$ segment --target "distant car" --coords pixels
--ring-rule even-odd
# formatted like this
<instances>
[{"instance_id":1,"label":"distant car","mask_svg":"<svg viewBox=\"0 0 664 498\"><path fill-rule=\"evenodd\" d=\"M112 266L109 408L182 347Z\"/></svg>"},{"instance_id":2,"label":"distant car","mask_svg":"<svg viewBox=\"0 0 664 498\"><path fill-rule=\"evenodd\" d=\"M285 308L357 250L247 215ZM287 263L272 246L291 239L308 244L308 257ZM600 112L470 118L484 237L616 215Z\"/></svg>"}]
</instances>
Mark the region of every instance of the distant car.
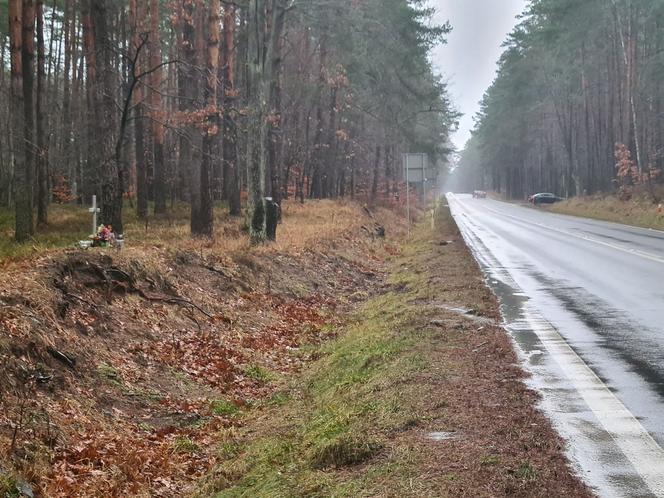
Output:
<instances>
[{"instance_id":1,"label":"distant car","mask_svg":"<svg viewBox=\"0 0 664 498\"><path fill-rule=\"evenodd\" d=\"M534 205L545 204L552 204L564 200L563 198L559 197L552 193L538 193L530 196L528 200Z\"/></svg>"},{"instance_id":2,"label":"distant car","mask_svg":"<svg viewBox=\"0 0 664 498\"><path fill-rule=\"evenodd\" d=\"M486 191L479 190L475 190L473 193L473 198L483 199L487 197L487 195Z\"/></svg>"}]
</instances>

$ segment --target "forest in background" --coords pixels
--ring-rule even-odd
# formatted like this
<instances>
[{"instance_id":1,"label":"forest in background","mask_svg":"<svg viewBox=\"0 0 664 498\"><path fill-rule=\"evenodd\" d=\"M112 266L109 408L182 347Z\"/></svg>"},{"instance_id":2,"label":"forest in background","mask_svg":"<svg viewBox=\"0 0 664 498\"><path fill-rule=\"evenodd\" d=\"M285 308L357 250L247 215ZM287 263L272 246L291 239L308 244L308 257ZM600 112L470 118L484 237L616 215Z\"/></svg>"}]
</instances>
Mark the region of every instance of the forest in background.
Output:
<instances>
[{"instance_id":1,"label":"forest in background","mask_svg":"<svg viewBox=\"0 0 664 498\"><path fill-rule=\"evenodd\" d=\"M401 179L401 153L411 151L426 152L438 167L445 167L448 138L457 118L449 101L445 84L433 70L428 53L433 45L443 42L451 27L430 24L432 11L424 0L247 0L235 2L191 0L0 0L0 206L16 210L16 240L26 241L47 222L51 202L88 204L92 195L100 197L101 221L122 234L122 209L136 209L139 218L166 216L176 202L191 204L191 234L209 236L214 232L213 205L223 202L231 216L245 213L251 242L258 243L266 239L266 196L279 203L286 198L329 198L362 195L372 199L397 193Z\"/></svg>"},{"instance_id":2,"label":"forest in background","mask_svg":"<svg viewBox=\"0 0 664 498\"><path fill-rule=\"evenodd\" d=\"M453 187L460 190L489 189L504 193L508 198L521 199L534 192L549 191L568 197L592 193L618 191L622 198L628 198L634 186L640 185L653 193L655 184L663 182L661 171L664 161L664 2L657 0L531 0L520 23L509 36L499 63L497 77L484 96L473 134L461 156Z\"/></svg>"}]
</instances>

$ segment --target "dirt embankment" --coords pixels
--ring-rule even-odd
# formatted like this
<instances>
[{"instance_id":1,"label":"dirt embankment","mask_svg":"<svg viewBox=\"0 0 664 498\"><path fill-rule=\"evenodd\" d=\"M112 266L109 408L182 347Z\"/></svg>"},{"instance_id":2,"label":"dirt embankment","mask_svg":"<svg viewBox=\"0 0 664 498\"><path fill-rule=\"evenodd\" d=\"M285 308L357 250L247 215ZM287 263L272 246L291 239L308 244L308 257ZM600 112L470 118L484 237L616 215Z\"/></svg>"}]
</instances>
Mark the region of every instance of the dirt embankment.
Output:
<instances>
[{"instance_id":1,"label":"dirt embankment","mask_svg":"<svg viewBox=\"0 0 664 498\"><path fill-rule=\"evenodd\" d=\"M56 251L3 266L0 284L0 494L58 497L113 496L188 496L194 482L227 455L218 445L219 434L231 433L244 425L246 413L279 399L278 382L295 374L316 354L314 346L333 337L342 315L382 289L386 259L398 252L398 242L404 233L403 220L388 210L376 210L374 220L357 205L325 202L286 206L281 243L265 248L249 249L242 234L229 223L220 230L227 239L220 245L192 242L176 236L176 227L166 239L142 240L121 253ZM387 227L387 238L376 237L372 232L376 221Z\"/></svg>"}]
</instances>

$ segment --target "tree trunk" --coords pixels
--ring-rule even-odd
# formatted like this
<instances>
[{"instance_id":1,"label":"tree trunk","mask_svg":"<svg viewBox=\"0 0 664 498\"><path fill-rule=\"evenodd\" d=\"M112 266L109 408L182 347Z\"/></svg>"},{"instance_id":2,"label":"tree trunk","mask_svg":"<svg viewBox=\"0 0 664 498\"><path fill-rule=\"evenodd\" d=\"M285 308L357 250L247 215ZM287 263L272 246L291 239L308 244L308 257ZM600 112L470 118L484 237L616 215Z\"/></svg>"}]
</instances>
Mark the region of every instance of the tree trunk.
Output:
<instances>
[{"instance_id":1,"label":"tree trunk","mask_svg":"<svg viewBox=\"0 0 664 498\"><path fill-rule=\"evenodd\" d=\"M139 82L134 91L133 97L134 117L134 152L136 167L136 177L137 215L141 220L148 217L148 182L146 158L145 133L145 121L143 100L144 96L144 86ZM145 14L144 3L139 0L130 0L130 16L132 28L131 41L131 50L134 54L139 48L142 42L141 35L144 31L144 24ZM136 60L135 73L140 74L144 69L143 58L140 53Z\"/></svg>"},{"instance_id":2,"label":"tree trunk","mask_svg":"<svg viewBox=\"0 0 664 498\"><path fill-rule=\"evenodd\" d=\"M270 103L271 89L279 69L279 64L273 64L281 34L286 10L283 0L272 0L270 9L266 9L263 1L251 0L249 16L249 57L250 109L251 113L247 152L249 165L248 172L249 220L249 232L252 245L264 242L267 237L265 193L265 184L271 124L270 113ZM270 31L265 33L265 19L266 11L270 12Z\"/></svg>"},{"instance_id":3,"label":"tree trunk","mask_svg":"<svg viewBox=\"0 0 664 498\"><path fill-rule=\"evenodd\" d=\"M235 114L231 109L237 103L235 84L236 51L235 42L235 27L236 21L235 6L227 4L224 8L224 20L223 24L224 34L223 55L222 59L223 81L222 93L223 101L223 125L222 146L224 178L224 195L229 204L229 213L233 216L239 216L241 212L240 181L238 165L237 142L237 128L235 120Z\"/></svg>"},{"instance_id":4,"label":"tree trunk","mask_svg":"<svg viewBox=\"0 0 664 498\"><path fill-rule=\"evenodd\" d=\"M264 101L267 96L263 94L262 79L265 59L264 46L265 4L264 0L250 0L249 4L248 23L249 34L248 39L248 60L247 91L250 117L248 127L246 160L247 164L248 196L248 221L251 244L259 244L265 241L266 237L265 201L265 168L266 164L262 152L264 148L263 139Z\"/></svg>"},{"instance_id":5,"label":"tree trunk","mask_svg":"<svg viewBox=\"0 0 664 498\"><path fill-rule=\"evenodd\" d=\"M20 0L9 0L8 8L10 28L11 84L13 148L15 179L15 208L16 212L15 229L15 237L18 242L24 242L33 235L32 168L27 158L26 149L25 124L26 104L24 94L24 49L23 44L24 2Z\"/></svg>"},{"instance_id":6,"label":"tree trunk","mask_svg":"<svg viewBox=\"0 0 664 498\"><path fill-rule=\"evenodd\" d=\"M326 77L327 49L325 36L322 37L320 44L319 69L318 81L316 116L316 129L314 135L314 140L313 167L310 192L310 197L319 199L324 197L323 186L324 181L323 160L323 131L324 125L323 118L322 97L324 89L326 86Z\"/></svg>"},{"instance_id":7,"label":"tree trunk","mask_svg":"<svg viewBox=\"0 0 664 498\"><path fill-rule=\"evenodd\" d=\"M355 199L356 181L356 175L355 166L356 160L354 154L351 160L350 171L351 175L350 182L350 196L353 201Z\"/></svg>"},{"instance_id":8,"label":"tree trunk","mask_svg":"<svg viewBox=\"0 0 664 498\"><path fill-rule=\"evenodd\" d=\"M337 117L337 104L338 92L337 83L334 82L330 90L330 96L328 128L326 141L325 160L325 170L327 174L327 179L325 189L326 197L337 197L338 193L337 187L338 177L338 168L336 155L337 135L336 137Z\"/></svg>"},{"instance_id":9,"label":"tree trunk","mask_svg":"<svg viewBox=\"0 0 664 498\"><path fill-rule=\"evenodd\" d=\"M111 225L117 234L123 234L122 215L122 208L124 184L123 180L124 174L122 159L118 145L122 143L121 132L118 142L114 141L116 108L115 96L116 88L113 70L113 60L114 51L111 45L111 40L108 22L112 17L109 7L108 0L89 0L94 43L98 53L97 66L99 78L95 86L94 97L95 109L103 113L104 119L96 119L97 144L100 145L102 173L101 200L101 220L103 224Z\"/></svg>"},{"instance_id":10,"label":"tree trunk","mask_svg":"<svg viewBox=\"0 0 664 498\"><path fill-rule=\"evenodd\" d=\"M38 192L37 203L37 222L44 225L48 223L48 205L49 199L48 176L48 143L45 133L46 110L44 105L44 101L46 90L46 86L44 32L44 17L43 0L37 0L37 29L38 51L37 92L36 110L37 152Z\"/></svg>"},{"instance_id":11,"label":"tree trunk","mask_svg":"<svg viewBox=\"0 0 664 498\"><path fill-rule=\"evenodd\" d=\"M282 58L282 36L285 19L285 13L282 6L276 4L280 2L273 2L273 15L272 34L273 42L272 53L269 61L270 67L269 95L270 103L270 124L268 142L268 158L271 186L271 196L277 205L281 204L282 193L281 189L282 169L282 135L283 131L282 114L281 66Z\"/></svg>"},{"instance_id":12,"label":"tree trunk","mask_svg":"<svg viewBox=\"0 0 664 498\"><path fill-rule=\"evenodd\" d=\"M34 61L35 57L35 28L36 8L34 0L23 0L23 48L22 52L23 74L24 118L24 135L25 157L30 183L30 197L32 206L34 206L34 184L37 159L37 149L35 145L35 101L34 97L35 77ZM34 232L33 210L31 206L30 212L31 234Z\"/></svg>"},{"instance_id":13,"label":"tree trunk","mask_svg":"<svg viewBox=\"0 0 664 498\"><path fill-rule=\"evenodd\" d=\"M216 105L217 101L217 89L219 54L220 30L220 0L210 0L207 28L206 77L204 96L207 116L202 130L203 138L203 153L200 170L200 203L198 212L195 217L192 210L191 229L193 234L211 237L213 233L214 222L213 215L212 177L213 169L212 161L219 128L219 119Z\"/></svg>"},{"instance_id":14,"label":"tree trunk","mask_svg":"<svg viewBox=\"0 0 664 498\"><path fill-rule=\"evenodd\" d=\"M377 144L375 151L375 155L373 173L373 178L371 190L371 203L375 202L377 196L378 190L380 172L381 154L381 146Z\"/></svg>"},{"instance_id":15,"label":"tree trunk","mask_svg":"<svg viewBox=\"0 0 664 498\"><path fill-rule=\"evenodd\" d=\"M196 69L197 63L195 44L195 23L194 16L196 12L193 1L187 0L182 0L178 14L180 38L179 43L179 57L183 60L183 64L178 64L178 85L181 96L179 100L179 109L184 114L192 112L198 92L198 82ZM179 143L179 169L181 188L185 199L193 202L193 187L192 174L194 158L193 149L193 142L196 132L195 128L188 122L183 128Z\"/></svg>"},{"instance_id":16,"label":"tree trunk","mask_svg":"<svg viewBox=\"0 0 664 498\"><path fill-rule=\"evenodd\" d=\"M392 158L393 150L390 145L386 145L385 148L384 160L385 166L385 198L389 199L390 194L391 190L390 180L392 176Z\"/></svg>"},{"instance_id":17,"label":"tree trunk","mask_svg":"<svg viewBox=\"0 0 664 498\"><path fill-rule=\"evenodd\" d=\"M71 89L74 78L71 75L76 73L75 68L76 62L73 55L75 43L76 29L74 0L67 0L65 6L63 27L64 33L64 62L63 85L62 116L61 124L62 128L62 135L58 152L58 160L64 162L67 166L67 170L66 179L71 188L72 194L76 194L74 186L76 179L76 162L74 157L72 157L72 123L73 119L72 110L72 93ZM53 37L53 26L50 33ZM51 46L54 39L50 39Z\"/></svg>"},{"instance_id":18,"label":"tree trunk","mask_svg":"<svg viewBox=\"0 0 664 498\"><path fill-rule=\"evenodd\" d=\"M150 96L152 124L153 157L155 214L163 214L167 212L166 201L167 195L166 191L164 150L165 144L165 131L162 121L163 107L160 91L163 75L159 66L162 62L161 39L159 25L159 0L150 0L150 68L155 70L150 74L150 83L151 89Z\"/></svg>"},{"instance_id":19,"label":"tree trunk","mask_svg":"<svg viewBox=\"0 0 664 498\"><path fill-rule=\"evenodd\" d=\"M196 79L196 99L192 104L189 122L191 127L189 132L192 139L192 159L188 165L188 172L190 180L190 193L191 215L190 225L194 234L200 231L198 227L201 221L201 170L204 153L203 136L201 132L201 125L206 126L201 117L206 114L203 110L205 100L206 72L200 69L206 67L207 58L206 39L207 26L206 21L208 8L204 5L203 0L197 0L193 2L185 0L185 9L187 3L195 5L192 18L193 62L190 69Z\"/></svg>"},{"instance_id":20,"label":"tree trunk","mask_svg":"<svg viewBox=\"0 0 664 498\"><path fill-rule=\"evenodd\" d=\"M81 20L83 32L83 45L87 72L85 80L86 90L86 110L84 111L86 147L85 173L82 177L81 186L85 200L89 201L92 195L100 193L101 184L99 180L101 176L100 159L100 152L98 148L98 141L97 128L100 124L95 112L97 85L97 52L95 44L90 7L90 0L81 0Z\"/></svg>"},{"instance_id":21,"label":"tree trunk","mask_svg":"<svg viewBox=\"0 0 664 498\"><path fill-rule=\"evenodd\" d=\"M83 113L84 106L81 98L82 90L84 87L83 79L85 58L83 50L79 53L77 49L77 44L73 44L73 53L72 57L73 63L72 70L73 68L72 79L73 83L72 94L72 115L76 125L73 129L76 130L75 137L73 141L73 153L75 165L75 179L73 182L72 192L76 195L77 202L83 205L83 198L81 194L83 183L83 152L81 136L84 134L80 131L86 128Z\"/></svg>"}]
</instances>

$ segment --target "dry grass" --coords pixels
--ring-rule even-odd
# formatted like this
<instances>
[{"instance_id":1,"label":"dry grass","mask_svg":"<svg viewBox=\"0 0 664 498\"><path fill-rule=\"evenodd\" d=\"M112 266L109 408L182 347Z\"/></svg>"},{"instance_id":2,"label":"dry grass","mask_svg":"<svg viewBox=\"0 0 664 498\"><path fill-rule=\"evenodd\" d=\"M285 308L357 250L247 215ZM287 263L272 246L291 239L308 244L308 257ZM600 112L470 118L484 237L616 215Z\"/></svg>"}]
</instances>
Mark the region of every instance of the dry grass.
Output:
<instances>
[{"instance_id":1,"label":"dry grass","mask_svg":"<svg viewBox=\"0 0 664 498\"><path fill-rule=\"evenodd\" d=\"M606 194L573 198L549 207L551 211L563 214L578 216L655 229L664 230L664 207L661 211L656 203L654 204L651 197L644 193L637 193L631 201L621 201L614 195ZM664 192L659 192L661 197Z\"/></svg>"},{"instance_id":2,"label":"dry grass","mask_svg":"<svg viewBox=\"0 0 664 498\"><path fill-rule=\"evenodd\" d=\"M55 247L62 247L73 244L77 241L86 237L89 232L91 223L90 216L85 209L76 206L66 205L54 205L50 207L52 223L45 227L40 227L34 239L25 244L17 244L13 241L14 233L14 216L13 212L0 208L0 265L7 260L14 259L29 258Z\"/></svg>"},{"instance_id":3,"label":"dry grass","mask_svg":"<svg viewBox=\"0 0 664 498\"><path fill-rule=\"evenodd\" d=\"M172 247L204 253L223 255L251 252L259 255L275 251L295 252L318 247L325 241L343 238L345 232L358 230L363 225L371 227L372 221L356 202L322 200L318 201L308 201L304 204L294 201L286 201L283 206L283 222L278 227L276 243L257 248L251 248L245 230L244 218L229 217L222 207L215 209L215 233L212 239L197 239L191 237L189 225L189 213L186 205L176 205L167 218L150 218L145 222L136 218L135 211L128 206L125 210L125 236L127 252L134 256L147 252L157 252ZM86 238L89 232L90 216L86 208L73 205L55 205L51 207L49 225L40 228L31 243L20 245L13 242L13 215L7 211L0 211L0 265L13 261L31 259L53 250L74 246L78 241ZM378 221L389 226L400 226L402 213L398 210L379 207L372 211Z\"/></svg>"},{"instance_id":4,"label":"dry grass","mask_svg":"<svg viewBox=\"0 0 664 498\"><path fill-rule=\"evenodd\" d=\"M283 214L284 222L279 228L277 241L275 248L281 250L290 249L295 250L316 247L324 240L341 238L348 229L357 230L362 226L371 226L371 220L355 203L324 200L316 202L316 209L310 209L308 204L301 204L293 202L285 204ZM377 219L390 226L397 227L401 221L396 220L398 216L394 211L382 208L377 208L374 213ZM391 235L400 236L400 233Z\"/></svg>"},{"instance_id":5,"label":"dry grass","mask_svg":"<svg viewBox=\"0 0 664 498\"><path fill-rule=\"evenodd\" d=\"M381 282L386 258L398 251L399 237L406 232L402 218L385 209L375 209L374 215L387 229L388 239L372 239L359 227L374 222L358 204L324 201L286 204L278 243L249 248L240 220L217 215L217 234L213 240L194 240L189 235L186 209L176 212L170 219L143 226L131 221L127 227L127 248L120 253L112 249L81 250L39 247L4 261L0 278L0 467L17 473L44 496L135 496L174 497L187 495L188 487L219 459L239 452L235 439L216 448L217 431L231 432L256 405L282 403L288 397L275 395L276 379L291 377L315 356L317 345L335 335L334 325L353 305L375 293ZM141 295L119 281L110 289L91 266L130 275L145 294ZM54 348L77 360L73 367L49 351ZM15 447L11 449L12 429L21 420ZM66 210L54 217L54 226L72 213ZM196 307L162 299L171 297L182 298ZM14 484L0 482L0 495ZM76 212L84 223L89 216ZM147 295L163 298L153 302Z\"/></svg>"}]
</instances>

